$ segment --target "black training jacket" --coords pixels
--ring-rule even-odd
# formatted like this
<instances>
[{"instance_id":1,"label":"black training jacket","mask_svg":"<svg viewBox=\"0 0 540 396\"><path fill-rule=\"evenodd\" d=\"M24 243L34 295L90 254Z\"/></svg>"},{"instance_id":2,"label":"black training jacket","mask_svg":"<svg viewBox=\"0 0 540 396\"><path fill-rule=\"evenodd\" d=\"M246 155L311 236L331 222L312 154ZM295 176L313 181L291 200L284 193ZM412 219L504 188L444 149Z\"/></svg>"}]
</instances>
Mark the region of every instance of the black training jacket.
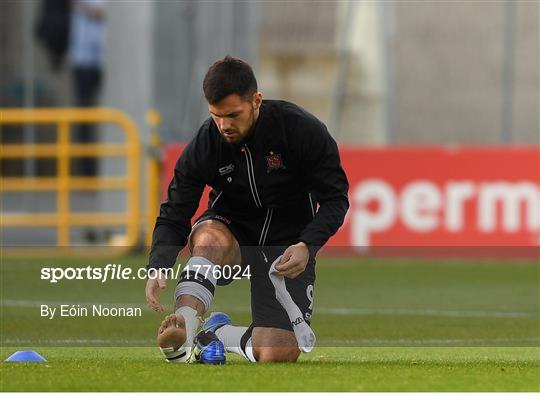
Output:
<instances>
[{"instance_id":1,"label":"black training jacket","mask_svg":"<svg viewBox=\"0 0 540 396\"><path fill-rule=\"evenodd\" d=\"M305 110L292 103L284 101L264 100L262 105L254 132L240 144L231 144L225 141L211 118L205 121L194 138L186 147L175 166L174 177L169 186L167 200L161 204L160 213L156 222L148 267L156 268L172 267L181 248L185 247L191 228L191 222L206 184L212 187L208 206L225 215L244 219L264 217L269 209L275 211L274 221L279 221L279 235L265 235L265 245L304 241L309 247L313 254L334 234L343 223L348 207L348 181L341 165L337 146L324 124Z\"/></svg>"}]
</instances>

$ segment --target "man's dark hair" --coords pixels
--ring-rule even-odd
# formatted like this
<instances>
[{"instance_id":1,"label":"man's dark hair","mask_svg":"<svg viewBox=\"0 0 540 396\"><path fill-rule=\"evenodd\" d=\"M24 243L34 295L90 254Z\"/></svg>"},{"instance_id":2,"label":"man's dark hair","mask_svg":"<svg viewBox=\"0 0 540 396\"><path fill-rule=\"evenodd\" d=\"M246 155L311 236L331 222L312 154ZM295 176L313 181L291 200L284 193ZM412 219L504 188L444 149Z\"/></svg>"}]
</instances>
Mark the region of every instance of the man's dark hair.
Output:
<instances>
[{"instance_id":1,"label":"man's dark hair","mask_svg":"<svg viewBox=\"0 0 540 396\"><path fill-rule=\"evenodd\" d=\"M224 58L217 61L209 68L204 79L203 86L204 95L209 104L216 104L226 97L232 94L237 94L246 100L250 100L253 94L257 92L257 82L252 69L250 65L241 59L232 57L228 55Z\"/></svg>"}]
</instances>

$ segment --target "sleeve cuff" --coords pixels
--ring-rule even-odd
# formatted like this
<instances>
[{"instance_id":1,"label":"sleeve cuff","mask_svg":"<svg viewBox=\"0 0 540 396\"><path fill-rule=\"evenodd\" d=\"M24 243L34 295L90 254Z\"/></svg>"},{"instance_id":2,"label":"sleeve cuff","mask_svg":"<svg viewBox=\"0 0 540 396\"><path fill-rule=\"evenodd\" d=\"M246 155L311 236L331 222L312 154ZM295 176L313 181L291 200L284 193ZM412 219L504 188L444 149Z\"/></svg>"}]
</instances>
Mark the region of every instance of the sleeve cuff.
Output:
<instances>
[{"instance_id":1,"label":"sleeve cuff","mask_svg":"<svg viewBox=\"0 0 540 396\"><path fill-rule=\"evenodd\" d=\"M310 260L315 259L316 255L320 249L321 248L320 246L316 246L309 242L308 240L301 237L301 238L298 239L298 242L302 242L306 244L308 248L310 257Z\"/></svg>"}]
</instances>

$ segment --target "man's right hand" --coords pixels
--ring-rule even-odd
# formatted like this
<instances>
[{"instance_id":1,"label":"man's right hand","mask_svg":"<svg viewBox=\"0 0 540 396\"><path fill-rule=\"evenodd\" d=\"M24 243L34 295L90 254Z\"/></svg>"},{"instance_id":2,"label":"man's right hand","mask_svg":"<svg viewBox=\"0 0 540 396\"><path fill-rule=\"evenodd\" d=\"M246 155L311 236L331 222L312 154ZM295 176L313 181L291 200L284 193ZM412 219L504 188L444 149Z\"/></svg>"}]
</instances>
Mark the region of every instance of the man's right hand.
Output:
<instances>
[{"instance_id":1,"label":"man's right hand","mask_svg":"<svg viewBox=\"0 0 540 396\"><path fill-rule=\"evenodd\" d=\"M146 295L147 303L150 308L157 312L164 312L164 308L159 303L159 297L160 291L166 288L166 280L165 275L160 272L158 278L154 279L148 279L146 285L145 291Z\"/></svg>"}]
</instances>

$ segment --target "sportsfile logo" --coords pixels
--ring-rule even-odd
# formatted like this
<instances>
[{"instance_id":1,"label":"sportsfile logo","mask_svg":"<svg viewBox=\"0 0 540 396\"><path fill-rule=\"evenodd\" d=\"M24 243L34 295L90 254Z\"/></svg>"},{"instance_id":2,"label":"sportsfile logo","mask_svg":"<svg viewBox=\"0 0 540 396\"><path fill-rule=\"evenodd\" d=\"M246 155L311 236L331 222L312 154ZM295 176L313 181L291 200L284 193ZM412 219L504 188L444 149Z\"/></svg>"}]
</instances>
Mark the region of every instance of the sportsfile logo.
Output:
<instances>
[{"instance_id":1,"label":"sportsfile logo","mask_svg":"<svg viewBox=\"0 0 540 396\"><path fill-rule=\"evenodd\" d=\"M55 284L61 281L86 280L97 281L103 283L108 281L129 280L141 280L162 278L171 279L177 279L183 266L179 265L175 268L168 268L160 269L150 268L148 269L143 267L134 269L120 264L109 264L102 266L70 267L42 267L40 273L40 279Z\"/></svg>"},{"instance_id":2,"label":"sportsfile logo","mask_svg":"<svg viewBox=\"0 0 540 396\"><path fill-rule=\"evenodd\" d=\"M529 233L539 239L540 223L540 186L530 181L508 182L504 181L486 182L476 182L472 180L461 180L449 181L441 185L428 180L415 180L411 181L398 190L387 181L379 179L369 179L358 184L352 192L353 210L351 214L351 238L354 246L369 246L373 244L373 235L393 232L397 235L399 228L411 234L418 234L426 236L428 240L441 239L435 243L444 244L444 237L450 236ZM540 239L530 241L531 244L540 244ZM400 236L407 235L402 230Z\"/></svg>"}]
</instances>

